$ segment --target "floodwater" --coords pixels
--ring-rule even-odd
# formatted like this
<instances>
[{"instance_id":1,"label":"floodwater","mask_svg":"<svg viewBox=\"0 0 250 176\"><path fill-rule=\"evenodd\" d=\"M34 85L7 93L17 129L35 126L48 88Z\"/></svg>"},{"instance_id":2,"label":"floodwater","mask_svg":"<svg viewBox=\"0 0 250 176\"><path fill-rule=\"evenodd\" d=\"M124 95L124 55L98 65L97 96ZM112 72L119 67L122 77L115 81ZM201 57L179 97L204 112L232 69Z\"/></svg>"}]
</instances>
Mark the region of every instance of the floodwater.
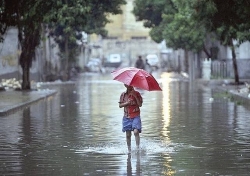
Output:
<instances>
[{"instance_id":1,"label":"floodwater","mask_svg":"<svg viewBox=\"0 0 250 176\"><path fill-rule=\"evenodd\" d=\"M187 82L172 78L170 73L155 74L163 90L162 92L152 91L154 92L141 91L144 101L141 111L142 121L141 147L140 151L135 150L134 138L132 138L132 153L128 155L125 139L125 135L121 130L121 122L123 110L118 107L120 93L125 90L124 84L111 80L111 75L91 74L82 75L76 84L47 86L51 89L57 89L58 93L53 97L39 102L25 109L5 117L0 117L0 175L14 175L37 176L41 175L52 176L111 175L116 176L159 176L174 176L227 175L250 175L250 126L249 109L230 101L221 94L206 87L191 85Z\"/></svg>"}]
</instances>

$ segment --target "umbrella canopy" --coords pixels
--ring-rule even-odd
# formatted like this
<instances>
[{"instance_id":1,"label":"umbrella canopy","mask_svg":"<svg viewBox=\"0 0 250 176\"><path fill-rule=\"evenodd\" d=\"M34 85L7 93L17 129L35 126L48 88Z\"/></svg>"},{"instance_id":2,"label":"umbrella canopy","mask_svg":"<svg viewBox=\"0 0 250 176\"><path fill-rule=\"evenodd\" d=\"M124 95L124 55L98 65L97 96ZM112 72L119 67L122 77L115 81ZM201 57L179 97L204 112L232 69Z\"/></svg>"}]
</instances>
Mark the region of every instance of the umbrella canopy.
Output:
<instances>
[{"instance_id":1,"label":"umbrella canopy","mask_svg":"<svg viewBox=\"0 0 250 176\"><path fill-rule=\"evenodd\" d=\"M145 71L145 70L132 67L125 67L127 68L122 68L111 72L111 74L113 77L113 79L121 82L128 85L139 88L144 90L153 91L160 91L162 90L159 85L155 78L152 75Z\"/></svg>"}]
</instances>

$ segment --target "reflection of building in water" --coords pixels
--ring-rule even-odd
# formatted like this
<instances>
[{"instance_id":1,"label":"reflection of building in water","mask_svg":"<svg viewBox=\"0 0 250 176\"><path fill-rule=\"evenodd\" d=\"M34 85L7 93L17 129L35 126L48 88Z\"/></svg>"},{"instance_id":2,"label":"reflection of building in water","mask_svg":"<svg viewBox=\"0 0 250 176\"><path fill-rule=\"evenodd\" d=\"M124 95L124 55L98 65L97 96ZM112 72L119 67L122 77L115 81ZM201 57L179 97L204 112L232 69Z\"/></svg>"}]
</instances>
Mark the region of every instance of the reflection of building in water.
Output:
<instances>
[{"instance_id":1,"label":"reflection of building in water","mask_svg":"<svg viewBox=\"0 0 250 176\"><path fill-rule=\"evenodd\" d=\"M168 129L170 122L171 115L170 114L170 94L169 83L171 79L169 78L169 74L162 74L162 79L163 79L162 83L162 87L163 101L162 106L163 122L163 127L162 132L161 130L163 136L167 138L168 142L170 142L170 140L168 134Z\"/></svg>"},{"instance_id":2,"label":"reflection of building in water","mask_svg":"<svg viewBox=\"0 0 250 176\"><path fill-rule=\"evenodd\" d=\"M87 75L80 78L78 84L79 99L78 110L82 117L80 118L85 125L91 127L91 132L93 137L91 140L96 141L94 140L99 140L100 137L108 141L109 138L118 138L122 137L125 143L125 138L124 133L121 132L121 120L123 114L123 110L118 106L119 96L125 89L124 84L116 82L110 78L108 73L107 78L109 80L106 80L105 76L101 77L97 74L95 75ZM102 132L107 128L111 128L106 133ZM120 132L120 133L114 135L114 132ZM118 86L120 88L115 88Z\"/></svg>"},{"instance_id":3,"label":"reflection of building in water","mask_svg":"<svg viewBox=\"0 0 250 176\"><path fill-rule=\"evenodd\" d=\"M161 130L161 134L165 137L164 140L165 143L170 144L171 142L171 140L169 136L169 129L168 129L170 125L171 116L170 97L170 83L171 81L170 74L166 73L164 73L161 75L162 81L162 92L163 96L162 101L162 113L163 121L162 119L163 125L163 126ZM172 167L171 165L172 159L169 154L166 153L164 157L166 161L164 165L165 165L166 169L163 172L164 175L168 175L170 176L175 175L175 171Z\"/></svg>"}]
</instances>

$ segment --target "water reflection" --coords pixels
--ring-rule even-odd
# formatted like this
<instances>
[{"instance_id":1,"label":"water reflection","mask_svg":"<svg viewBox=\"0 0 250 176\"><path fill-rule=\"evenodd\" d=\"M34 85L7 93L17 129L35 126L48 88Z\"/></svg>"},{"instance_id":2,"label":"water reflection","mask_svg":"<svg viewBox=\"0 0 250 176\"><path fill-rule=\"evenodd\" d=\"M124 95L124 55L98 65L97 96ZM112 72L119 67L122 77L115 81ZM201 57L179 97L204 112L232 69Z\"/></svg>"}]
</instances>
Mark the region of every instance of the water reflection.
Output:
<instances>
[{"instance_id":1,"label":"water reflection","mask_svg":"<svg viewBox=\"0 0 250 176\"><path fill-rule=\"evenodd\" d=\"M139 176L141 175L140 158L140 152L136 152L136 154L132 154L130 153L128 154L127 163L127 176L131 176L134 175ZM131 155L135 155L136 159L135 165L134 162L132 166L131 162Z\"/></svg>"},{"instance_id":2,"label":"water reflection","mask_svg":"<svg viewBox=\"0 0 250 176\"><path fill-rule=\"evenodd\" d=\"M166 138L167 142L170 142L169 135L168 137L169 130L168 132L168 127L170 123L171 118L170 111L170 93L169 84L171 80L171 77L170 79L169 74L162 74L162 95L163 93L162 102L162 106L163 122L162 135Z\"/></svg>"},{"instance_id":3,"label":"water reflection","mask_svg":"<svg viewBox=\"0 0 250 176\"><path fill-rule=\"evenodd\" d=\"M134 141L132 139L132 153L128 156L126 144L125 134L121 132L122 109L117 106L120 93L124 90L124 85L112 80L110 75L85 75L75 84L48 86L49 88L59 90L56 95L8 116L0 118L0 175L7 175L115 175L166 175L170 176L177 175L248 175L250 135L250 125L249 110L243 106L239 106L225 98L217 98L217 92L206 87L190 86L190 84L171 77L170 73L156 76L161 81L162 92L155 92L141 91L144 101L142 109L142 120L143 130L141 136L141 150L137 153ZM215 101L208 101L211 97Z\"/></svg>"}]
</instances>

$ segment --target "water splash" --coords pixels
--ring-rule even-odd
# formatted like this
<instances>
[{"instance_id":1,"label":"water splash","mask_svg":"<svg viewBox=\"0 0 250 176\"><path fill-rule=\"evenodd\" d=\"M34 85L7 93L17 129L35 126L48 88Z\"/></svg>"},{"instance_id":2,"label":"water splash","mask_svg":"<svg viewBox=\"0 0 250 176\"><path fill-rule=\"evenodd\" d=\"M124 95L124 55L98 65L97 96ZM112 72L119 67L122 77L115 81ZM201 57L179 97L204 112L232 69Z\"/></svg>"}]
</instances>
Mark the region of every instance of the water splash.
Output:
<instances>
[{"instance_id":1,"label":"water splash","mask_svg":"<svg viewBox=\"0 0 250 176\"><path fill-rule=\"evenodd\" d=\"M108 143L110 144L106 144L92 145L78 149L75 150L75 153L83 154L92 153L113 154L126 154L128 153L128 149L127 148L126 143ZM139 150L134 146L132 141L131 147L132 153L140 152L148 155L148 154L165 153L165 152L170 153L176 150L174 149L180 145L174 144L169 144L159 141L155 141L143 140L142 142L141 140L141 145Z\"/></svg>"}]
</instances>

